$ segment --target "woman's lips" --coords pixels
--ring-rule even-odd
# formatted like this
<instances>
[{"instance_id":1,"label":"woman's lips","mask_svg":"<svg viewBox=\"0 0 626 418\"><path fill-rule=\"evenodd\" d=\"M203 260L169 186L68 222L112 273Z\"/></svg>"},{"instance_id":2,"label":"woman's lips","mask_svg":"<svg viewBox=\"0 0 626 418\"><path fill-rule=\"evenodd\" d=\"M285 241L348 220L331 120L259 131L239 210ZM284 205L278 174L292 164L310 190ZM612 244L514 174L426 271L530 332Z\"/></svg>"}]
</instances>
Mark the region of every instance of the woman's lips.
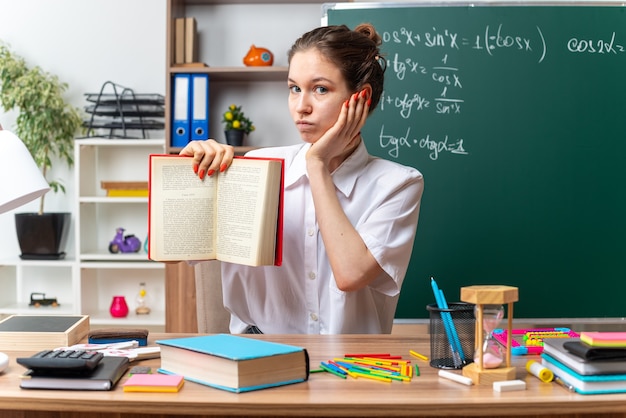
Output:
<instances>
[{"instance_id":1,"label":"woman's lips","mask_svg":"<svg viewBox=\"0 0 626 418\"><path fill-rule=\"evenodd\" d=\"M306 131L311 130L311 129L313 126L313 124L307 121L297 121L296 124L297 128L301 131Z\"/></svg>"}]
</instances>

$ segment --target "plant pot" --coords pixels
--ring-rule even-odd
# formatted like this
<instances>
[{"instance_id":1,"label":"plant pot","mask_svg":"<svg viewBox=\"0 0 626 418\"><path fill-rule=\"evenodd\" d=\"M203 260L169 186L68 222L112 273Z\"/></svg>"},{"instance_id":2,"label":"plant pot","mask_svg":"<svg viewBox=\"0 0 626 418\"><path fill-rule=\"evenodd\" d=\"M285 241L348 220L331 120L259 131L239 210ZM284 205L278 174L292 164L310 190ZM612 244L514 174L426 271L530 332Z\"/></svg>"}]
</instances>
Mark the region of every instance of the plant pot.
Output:
<instances>
[{"instance_id":1,"label":"plant pot","mask_svg":"<svg viewBox=\"0 0 626 418\"><path fill-rule=\"evenodd\" d=\"M71 213L45 213L41 215L37 213L15 213L15 219L17 236L21 252L20 258L24 259L39 259L50 260L63 259L66 255L65 251L71 219Z\"/></svg>"},{"instance_id":2,"label":"plant pot","mask_svg":"<svg viewBox=\"0 0 626 418\"><path fill-rule=\"evenodd\" d=\"M242 146L245 134L246 133L242 130L228 130L224 131L226 137L226 141L228 145L235 146Z\"/></svg>"}]
</instances>

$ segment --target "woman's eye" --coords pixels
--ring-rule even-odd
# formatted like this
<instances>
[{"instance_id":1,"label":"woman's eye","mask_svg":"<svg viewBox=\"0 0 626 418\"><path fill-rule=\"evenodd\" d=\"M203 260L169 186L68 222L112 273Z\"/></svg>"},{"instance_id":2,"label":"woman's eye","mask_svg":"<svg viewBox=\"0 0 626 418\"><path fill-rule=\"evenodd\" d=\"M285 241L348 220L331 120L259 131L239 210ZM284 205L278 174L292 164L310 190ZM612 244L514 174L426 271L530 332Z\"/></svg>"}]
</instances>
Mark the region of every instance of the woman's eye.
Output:
<instances>
[{"instance_id":1,"label":"woman's eye","mask_svg":"<svg viewBox=\"0 0 626 418\"><path fill-rule=\"evenodd\" d=\"M289 86L289 89L291 93L299 93L301 91L299 87L297 86Z\"/></svg>"},{"instance_id":2,"label":"woman's eye","mask_svg":"<svg viewBox=\"0 0 626 418\"><path fill-rule=\"evenodd\" d=\"M314 89L317 94L326 94L328 91L329 90L322 86L319 86Z\"/></svg>"}]
</instances>

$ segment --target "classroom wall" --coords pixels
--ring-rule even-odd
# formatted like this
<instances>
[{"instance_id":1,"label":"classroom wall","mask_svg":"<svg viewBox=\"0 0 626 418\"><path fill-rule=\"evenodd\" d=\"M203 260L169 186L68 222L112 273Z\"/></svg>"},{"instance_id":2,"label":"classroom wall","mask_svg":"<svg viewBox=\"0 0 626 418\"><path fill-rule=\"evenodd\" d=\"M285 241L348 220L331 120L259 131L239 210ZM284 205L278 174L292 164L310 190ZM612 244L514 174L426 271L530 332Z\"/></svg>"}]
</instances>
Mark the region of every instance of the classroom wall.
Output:
<instances>
[{"instance_id":1,"label":"classroom wall","mask_svg":"<svg viewBox=\"0 0 626 418\"><path fill-rule=\"evenodd\" d=\"M99 91L103 83L109 80L133 89L137 92L165 94L165 21L166 9L164 0L0 0L0 40L8 43L13 51L24 58L30 66L37 65L54 74L69 85L67 99L74 105L82 108L86 104L83 93ZM15 236L14 217L11 212L0 215L0 258L13 257L19 255L19 247ZM67 194L47 193L46 198L46 210L72 211L73 205L73 173L60 169L54 178L62 178L67 189ZM0 122L5 129L12 129L16 115L12 113L7 114L0 111ZM18 209L20 211L37 211L37 201ZM70 241L67 251L74 251Z\"/></svg>"}]
</instances>

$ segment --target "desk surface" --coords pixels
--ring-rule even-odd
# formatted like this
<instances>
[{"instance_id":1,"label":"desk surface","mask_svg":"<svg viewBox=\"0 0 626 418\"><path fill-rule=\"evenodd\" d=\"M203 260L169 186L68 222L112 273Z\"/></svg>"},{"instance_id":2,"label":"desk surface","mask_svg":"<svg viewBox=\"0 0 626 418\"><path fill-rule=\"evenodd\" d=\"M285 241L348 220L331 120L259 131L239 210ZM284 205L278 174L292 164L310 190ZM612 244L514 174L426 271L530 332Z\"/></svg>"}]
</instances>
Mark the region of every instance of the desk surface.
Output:
<instances>
[{"instance_id":1,"label":"desk surface","mask_svg":"<svg viewBox=\"0 0 626 418\"><path fill-rule=\"evenodd\" d=\"M437 370L417 359L421 374L410 382L381 382L363 379L342 379L327 373L313 373L307 382L241 394L235 394L188 382L179 393L166 394L146 393L124 393L119 385L111 392L25 390L19 389L19 379L24 370L14 359L31 353L7 352L11 358L9 368L0 377L0 416L23 417L33 416L43 417L44 412L34 412L29 415L28 411L60 411L68 414L79 412L81 417L97 412L99 417L112 416L137 416L141 414L169 415L308 416L489 416L522 415L526 416L555 415L598 416L603 413L613 417L626 417L626 394L606 395L581 395L570 393L562 387L552 383L542 383L535 377L527 374L523 367L528 357L514 357L514 363L517 367L517 378L527 381L527 390L501 393L493 391L491 386L467 386L437 377ZM386 335L262 335L253 337L306 347L310 355L312 368L317 368L320 362L352 352L387 352L409 358L410 349L426 354L430 352L428 336ZM179 337L183 334L153 334L150 340ZM157 358L136 363L156 367L161 363Z\"/></svg>"}]
</instances>

